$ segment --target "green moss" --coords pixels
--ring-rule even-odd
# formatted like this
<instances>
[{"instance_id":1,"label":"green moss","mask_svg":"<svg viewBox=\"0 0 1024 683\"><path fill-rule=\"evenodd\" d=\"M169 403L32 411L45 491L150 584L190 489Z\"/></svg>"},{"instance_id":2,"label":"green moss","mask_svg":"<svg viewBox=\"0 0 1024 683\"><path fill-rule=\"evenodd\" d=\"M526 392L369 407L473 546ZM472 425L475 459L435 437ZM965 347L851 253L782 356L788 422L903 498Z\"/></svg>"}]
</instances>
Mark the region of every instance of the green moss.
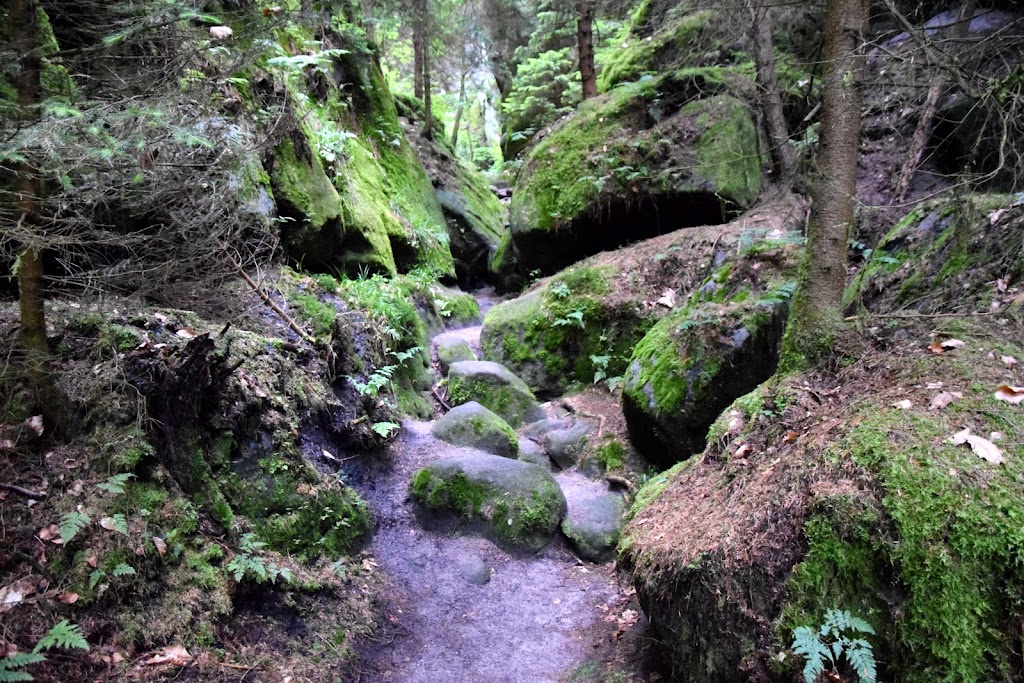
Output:
<instances>
[{"instance_id":1,"label":"green moss","mask_svg":"<svg viewBox=\"0 0 1024 683\"><path fill-rule=\"evenodd\" d=\"M598 80L598 87L601 92L607 92L620 83L634 81L646 73L660 71L662 60L670 59L676 63L683 62L702 42L699 37L715 14L712 10L699 11L685 16L675 22L668 23L652 36L637 35L636 31L646 23L649 4L637 8L632 15L629 29L619 42L620 48L607 57Z\"/></svg>"},{"instance_id":2,"label":"green moss","mask_svg":"<svg viewBox=\"0 0 1024 683\"><path fill-rule=\"evenodd\" d=\"M739 207L749 206L758 197L762 182L762 162L757 141L757 130L748 111L733 98L725 96L720 96L692 103L683 108L681 112L696 114L696 120L704 129L697 143L698 155L696 177L716 188L717 192Z\"/></svg>"},{"instance_id":3,"label":"green moss","mask_svg":"<svg viewBox=\"0 0 1024 683\"><path fill-rule=\"evenodd\" d=\"M615 439L598 447L595 451L595 456L598 462L607 470L614 470L621 469L624 464L624 457L626 453L626 448L619 440Z\"/></svg>"},{"instance_id":4,"label":"green moss","mask_svg":"<svg viewBox=\"0 0 1024 683\"><path fill-rule=\"evenodd\" d=\"M301 317L312 326L314 334L319 337L329 337L337 311L332 305L321 301L315 294L294 290L288 293L287 297L297 308Z\"/></svg>"},{"instance_id":5,"label":"green moss","mask_svg":"<svg viewBox=\"0 0 1024 683\"><path fill-rule=\"evenodd\" d=\"M838 499L815 511L804 527L809 551L792 576L793 600L784 613L785 629L797 623L814 623L825 608L835 606L859 610L877 625L890 662L900 661L901 680L909 682L1007 680L1020 603L1024 602L1024 574L1020 561L1020 548L1024 546L1024 514L1019 503L1024 497L1024 462L1010 456L999 468L982 461L967 448L951 445L947 437L963 424L970 424L978 432L1013 431L1016 418L1009 406L992 400L989 387L980 387L941 413L898 410L868 404L858 415L858 422L834 449L835 458L849 459L876 477L882 489L881 510L857 500Z\"/></svg>"},{"instance_id":6,"label":"green moss","mask_svg":"<svg viewBox=\"0 0 1024 683\"><path fill-rule=\"evenodd\" d=\"M319 155L313 154L308 158L300 160L291 139L286 139L275 150L273 173L278 198L289 201L308 221L312 230L319 230L329 221L340 216L341 199L330 180L325 173Z\"/></svg>"},{"instance_id":7,"label":"green moss","mask_svg":"<svg viewBox=\"0 0 1024 683\"><path fill-rule=\"evenodd\" d=\"M415 473L412 480L411 491L416 500L434 509L443 508L452 509L466 516L479 513L488 494L487 487L470 483L464 474L458 473L447 480L434 475L427 469L421 469Z\"/></svg>"}]
</instances>

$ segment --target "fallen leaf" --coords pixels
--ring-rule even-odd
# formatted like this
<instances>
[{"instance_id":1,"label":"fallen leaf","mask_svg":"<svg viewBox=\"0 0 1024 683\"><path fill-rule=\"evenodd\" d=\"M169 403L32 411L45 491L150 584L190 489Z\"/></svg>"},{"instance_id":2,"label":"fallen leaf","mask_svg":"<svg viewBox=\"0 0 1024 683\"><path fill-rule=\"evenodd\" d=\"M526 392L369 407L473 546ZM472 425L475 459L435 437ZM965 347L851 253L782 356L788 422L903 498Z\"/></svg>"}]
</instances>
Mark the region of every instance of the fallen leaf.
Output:
<instances>
[{"instance_id":1,"label":"fallen leaf","mask_svg":"<svg viewBox=\"0 0 1024 683\"><path fill-rule=\"evenodd\" d=\"M72 604L76 603L79 599L79 594L70 591L66 591L59 594L57 599L66 604Z\"/></svg>"},{"instance_id":2,"label":"fallen leaf","mask_svg":"<svg viewBox=\"0 0 1024 683\"><path fill-rule=\"evenodd\" d=\"M8 439L0 440L0 451L5 450L14 450L15 446L14 442Z\"/></svg>"},{"instance_id":3,"label":"fallen leaf","mask_svg":"<svg viewBox=\"0 0 1024 683\"><path fill-rule=\"evenodd\" d=\"M25 421L25 425L34 431L37 435L41 436L44 430L43 415L37 415L29 418Z\"/></svg>"},{"instance_id":4,"label":"fallen leaf","mask_svg":"<svg viewBox=\"0 0 1024 683\"><path fill-rule=\"evenodd\" d=\"M232 35L233 31L230 27L224 26L212 26L209 30L210 35L215 39L220 40L226 39Z\"/></svg>"},{"instance_id":5,"label":"fallen leaf","mask_svg":"<svg viewBox=\"0 0 1024 683\"><path fill-rule=\"evenodd\" d=\"M749 454L753 451L753 447L749 443L745 443L740 445L735 452L735 456L741 458Z\"/></svg>"},{"instance_id":6,"label":"fallen leaf","mask_svg":"<svg viewBox=\"0 0 1024 683\"><path fill-rule=\"evenodd\" d=\"M926 384L926 388L930 390L943 389L944 383L940 381L938 382L930 382Z\"/></svg>"},{"instance_id":7,"label":"fallen leaf","mask_svg":"<svg viewBox=\"0 0 1024 683\"><path fill-rule=\"evenodd\" d=\"M927 348L929 352L935 355L941 355L945 352L941 343L941 342L936 341L929 344Z\"/></svg>"},{"instance_id":8,"label":"fallen leaf","mask_svg":"<svg viewBox=\"0 0 1024 683\"><path fill-rule=\"evenodd\" d=\"M993 226L997 224L1002 217L1007 211L1007 208L1002 208L992 212L988 217L991 225Z\"/></svg>"},{"instance_id":9,"label":"fallen leaf","mask_svg":"<svg viewBox=\"0 0 1024 683\"><path fill-rule=\"evenodd\" d=\"M1005 401L1014 404L1019 404L1024 402L1024 387L1005 385L999 386L994 394L994 399Z\"/></svg>"},{"instance_id":10,"label":"fallen leaf","mask_svg":"<svg viewBox=\"0 0 1024 683\"><path fill-rule=\"evenodd\" d=\"M670 309L675 307L677 299L675 290L667 287L663 292L661 297L655 303L665 306Z\"/></svg>"},{"instance_id":11,"label":"fallen leaf","mask_svg":"<svg viewBox=\"0 0 1024 683\"><path fill-rule=\"evenodd\" d=\"M969 444L974 453L983 459L993 464L1000 464L1005 462L1005 458L999 448L989 440L979 436L971 434L969 428L965 428L951 437L951 441L956 445Z\"/></svg>"},{"instance_id":12,"label":"fallen leaf","mask_svg":"<svg viewBox=\"0 0 1024 683\"><path fill-rule=\"evenodd\" d=\"M913 404L910 400L904 399L903 400L893 403L892 406L902 410L907 410L911 408Z\"/></svg>"},{"instance_id":13,"label":"fallen leaf","mask_svg":"<svg viewBox=\"0 0 1024 683\"><path fill-rule=\"evenodd\" d=\"M164 539L160 537L154 536L152 539L154 545L160 557L164 557L168 548Z\"/></svg>"},{"instance_id":14,"label":"fallen leaf","mask_svg":"<svg viewBox=\"0 0 1024 683\"><path fill-rule=\"evenodd\" d=\"M22 579L0 588L0 612L7 612L26 598L36 592L36 585L29 579Z\"/></svg>"},{"instance_id":15,"label":"fallen leaf","mask_svg":"<svg viewBox=\"0 0 1024 683\"><path fill-rule=\"evenodd\" d=\"M795 440L799 435L799 433L795 431L790 431L785 434L782 441L787 443Z\"/></svg>"},{"instance_id":16,"label":"fallen leaf","mask_svg":"<svg viewBox=\"0 0 1024 683\"><path fill-rule=\"evenodd\" d=\"M744 421L742 415L739 411L733 410L729 414L729 418L730 418L727 429L730 434L738 433L744 427Z\"/></svg>"},{"instance_id":17,"label":"fallen leaf","mask_svg":"<svg viewBox=\"0 0 1024 683\"><path fill-rule=\"evenodd\" d=\"M989 439L994 442L997 441L1001 440L1003 438L1003 434L1000 432L990 432Z\"/></svg>"},{"instance_id":18,"label":"fallen leaf","mask_svg":"<svg viewBox=\"0 0 1024 683\"><path fill-rule=\"evenodd\" d=\"M190 340L196 338L195 332L187 328L183 328L178 330L175 334L177 337Z\"/></svg>"},{"instance_id":19,"label":"fallen leaf","mask_svg":"<svg viewBox=\"0 0 1024 683\"><path fill-rule=\"evenodd\" d=\"M947 349L954 349L961 348L965 346L965 342L957 339L949 339L942 342L941 343L942 348Z\"/></svg>"},{"instance_id":20,"label":"fallen leaf","mask_svg":"<svg viewBox=\"0 0 1024 683\"><path fill-rule=\"evenodd\" d=\"M146 665L163 665L184 666L193 659L192 657L183 646L168 646L156 651L147 659L142 662Z\"/></svg>"},{"instance_id":21,"label":"fallen leaf","mask_svg":"<svg viewBox=\"0 0 1024 683\"><path fill-rule=\"evenodd\" d=\"M931 401L929 409L932 410L941 410L947 406L955 400L963 397L962 392L956 392L944 391L934 397Z\"/></svg>"},{"instance_id":22,"label":"fallen leaf","mask_svg":"<svg viewBox=\"0 0 1024 683\"><path fill-rule=\"evenodd\" d=\"M45 541L50 541L60 538L60 532L59 527L55 524L51 524L40 529L37 535L40 540Z\"/></svg>"},{"instance_id":23,"label":"fallen leaf","mask_svg":"<svg viewBox=\"0 0 1024 683\"><path fill-rule=\"evenodd\" d=\"M98 557L95 552L91 552L87 557L85 561L88 566L95 569L98 564Z\"/></svg>"},{"instance_id":24,"label":"fallen leaf","mask_svg":"<svg viewBox=\"0 0 1024 683\"><path fill-rule=\"evenodd\" d=\"M322 449L322 455L327 459L333 461L338 461L338 458L331 453L325 449Z\"/></svg>"},{"instance_id":25,"label":"fallen leaf","mask_svg":"<svg viewBox=\"0 0 1024 683\"><path fill-rule=\"evenodd\" d=\"M1007 355L1002 355L1001 358L1002 362L1009 368L1011 368L1019 363L1015 357Z\"/></svg>"}]
</instances>

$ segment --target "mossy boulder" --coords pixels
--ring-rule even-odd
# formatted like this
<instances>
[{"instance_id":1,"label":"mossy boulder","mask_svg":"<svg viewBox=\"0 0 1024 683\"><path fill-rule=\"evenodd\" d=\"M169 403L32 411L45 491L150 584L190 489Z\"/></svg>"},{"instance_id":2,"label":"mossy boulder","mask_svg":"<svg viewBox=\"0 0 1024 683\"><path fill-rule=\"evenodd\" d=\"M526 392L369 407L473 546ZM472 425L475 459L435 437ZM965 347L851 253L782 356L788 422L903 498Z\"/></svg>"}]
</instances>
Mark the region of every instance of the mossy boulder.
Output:
<instances>
[{"instance_id":1,"label":"mossy boulder","mask_svg":"<svg viewBox=\"0 0 1024 683\"><path fill-rule=\"evenodd\" d=\"M361 31L328 32L320 41L293 28L279 35L283 47L293 50L300 42L317 51L324 40L346 48L333 61L329 72L308 73L267 62L262 67L285 84L289 116L284 123L291 128L265 161L281 216L290 219L283 230L289 257L309 268L354 273L365 271L393 274L424 265L441 275L455 275L445 219L431 183L399 123L396 106L377 61L373 59Z\"/></svg>"},{"instance_id":2,"label":"mossy boulder","mask_svg":"<svg viewBox=\"0 0 1024 683\"><path fill-rule=\"evenodd\" d=\"M740 398L719 418L705 453L653 478L639 493L620 543L620 564L632 576L641 604L671 655L674 680L733 681L790 681L798 679L804 661L789 654L795 626L820 627L827 609L845 609L868 621L876 633L867 636L879 664L878 679L902 683L1017 680L1015 647L1024 577L1019 561L1023 461L1012 447L1022 436L1017 408L992 396L1006 370L999 355L989 356L994 341L1005 354L1020 359L1024 349L1004 338L997 343L986 325L954 316L944 330L966 342L956 357L929 355L924 350L931 323L901 323L902 334L880 341L865 335L855 363L837 372L790 376ZM1003 433L995 442L1007 459L998 466L979 457L968 445L954 445L949 437L966 425L976 434ZM962 395L940 411L928 405L941 390L927 388L937 380ZM896 397L912 403L906 410L891 405Z\"/></svg>"},{"instance_id":3,"label":"mossy boulder","mask_svg":"<svg viewBox=\"0 0 1024 683\"><path fill-rule=\"evenodd\" d=\"M620 537L626 505L621 495L609 491L595 494L570 497L568 503L568 512L561 525L562 532L582 559L597 563L609 561L614 558L616 547Z\"/></svg>"},{"instance_id":4,"label":"mossy boulder","mask_svg":"<svg viewBox=\"0 0 1024 683\"><path fill-rule=\"evenodd\" d=\"M706 304L686 307L657 323L637 346L630 359L623 382L623 409L632 443L655 465L664 468L703 450L708 430L721 411L736 398L750 391L773 374L778 363L779 348L788 310L788 296L796 286L790 282L756 301L728 304Z\"/></svg>"},{"instance_id":5,"label":"mossy boulder","mask_svg":"<svg viewBox=\"0 0 1024 683\"><path fill-rule=\"evenodd\" d=\"M475 401L472 401L455 407L435 422L431 429L431 434L436 438L450 444L475 448L492 454L510 458L516 458L519 450L518 438L513 430L502 418Z\"/></svg>"},{"instance_id":6,"label":"mossy boulder","mask_svg":"<svg viewBox=\"0 0 1024 683\"><path fill-rule=\"evenodd\" d=\"M656 319L656 312L637 305L635 297L619 298L613 295L613 280L621 274L620 268L610 265L595 265L587 263L569 269L545 281L521 297L499 304L487 312L481 334L481 351L484 358L506 365L537 392L560 393L573 383L590 383L599 369L609 377L620 375L624 369L623 360Z\"/></svg>"},{"instance_id":7,"label":"mossy boulder","mask_svg":"<svg viewBox=\"0 0 1024 683\"><path fill-rule=\"evenodd\" d=\"M478 402L503 418L510 426L517 428L522 425L543 418L543 414L532 392L524 382L503 366L497 363L486 361L463 361L454 363L450 366L448 376L450 398L454 406L473 401Z\"/></svg>"},{"instance_id":8,"label":"mossy boulder","mask_svg":"<svg viewBox=\"0 0 1024 683\"><path fill-rule=\"evenodd\" d=\"M471 455L438 460L415 473L411 483L411 491L414 498L429 510L457 516L457 524L480 532L501 546L509 549L536 552L550 541L566 511L566 500L557 483L548 471L537 465L492 455Z\"/></svg>"},{"instance_id":9,"label":"mossy boulder","mask_svg":"<svg viewBox=\"0 0 1024 683\"><path fill-rule=\"evenodd\" d=\"M457 333L445 333L435 337L433 343L440 373L446 376L452 363L463 361L474 361L479 359L468 341L461 335Z\"/></svg>"},{"instance_id":10,"label":"mossy boulder","mask_svg":"<svg viewBox=\"0 0 1024 683\"><path fill-rule=\"evenodd\" d=\"M676 75L625 85L604 96L585 101L576 114L554 130L532 150L519 173L510 208L510 226L521 270L551 273L589 255L688 226L719 224L751 205L761 191L762 173L757 130L751 112L741 100L726 94L693 100L695 89L680 83L676 96L666 97L665 91ZM701 73L677 77L686 82L714 80Z\"/></svg>"},{"instance_id":11,"label":"mossy boulder","mask_svg":"<svg viewBox=\"0 0 1024 683\"><path fill-rule=\"evenodd\" d=\"M422 102L408 97L400 97L400 113L406 133L430 179L447 223L451 252L455 261L456 276L460 285L468 288L490 279L489 266L505 228L505 209L492 190L489 182L480 172L457 156L442 130L430 140L423 137Z\"/></svg>"}]
</instances>

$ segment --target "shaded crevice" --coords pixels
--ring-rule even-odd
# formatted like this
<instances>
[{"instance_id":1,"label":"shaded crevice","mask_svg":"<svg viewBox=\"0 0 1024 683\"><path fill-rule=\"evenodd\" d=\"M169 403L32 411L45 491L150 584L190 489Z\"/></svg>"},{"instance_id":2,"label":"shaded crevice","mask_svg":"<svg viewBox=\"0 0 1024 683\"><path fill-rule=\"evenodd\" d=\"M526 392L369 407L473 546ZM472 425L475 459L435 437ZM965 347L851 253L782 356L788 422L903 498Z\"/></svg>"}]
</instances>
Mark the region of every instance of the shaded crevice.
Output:
<instances>
[{"instance_id":1,"label":"shaded crevice","mask_svg":"<svg viewBox=\"0 0 1024 683\"><path fill-rule=\"evenodd\" d=\"M684 192L655 197L640 196L626 200L616 198L566 225L546 232L536 231L514 235L524 272L538 270L545 274L554 273L592 254L616 248L688 227L722 224L731 219L737 212L729 210L721 198L710 192Z\"/></svg>"}]
</instances>

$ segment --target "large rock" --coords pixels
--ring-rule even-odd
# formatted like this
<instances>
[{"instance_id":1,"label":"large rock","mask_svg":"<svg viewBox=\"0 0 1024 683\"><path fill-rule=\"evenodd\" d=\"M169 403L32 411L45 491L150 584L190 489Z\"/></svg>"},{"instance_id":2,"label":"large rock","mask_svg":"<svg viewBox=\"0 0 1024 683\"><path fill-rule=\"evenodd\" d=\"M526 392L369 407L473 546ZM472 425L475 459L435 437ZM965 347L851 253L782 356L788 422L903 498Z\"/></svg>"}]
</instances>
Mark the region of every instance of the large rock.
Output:
<instances>
[{"instance_id":1,"label":"large rock","mask_svg":"<svg viewBox=\"0 0 1024 683\"><path fill-rule=\"evenodd\" d=\"M467 455L435 461L415 474L410 487L414 498L428 509L457 516L459 524L480 532L503 547L534 552L546 545L554 534L566 510L566 500L557 483L549 472L537 465L492 455Z\"/></svg>"},{"instance_id":2,"label":"large rock","mask_svg":"<svg viewBox=\"0 0 1024 683\"><path fill-rule=\"evenodd\" d=\"M430 431L434 437L451 444L475 448L492 454L510 458L516 458L519 450L518 439L515 433L503 419L477 402L473 401L455 407L435 422Z\"/></svg>"},{"instance_id":3,"label":"large rock","mask_svg":"<svg viewBox=\"0 0 1024 683\"><path fill-rule=\"evenodd\" d=\"M459 158L448 142L445 135L435 135L430 141L423 136L423 103L419 100L406 96L398 98L399 112L405 125L406 134L418 154L435 189L435 195L444 213L458 282L464 288L472 287L481 281L490 279L489 264L498 247L502 235L505 231L505 209L491 189L489 182L479 171Z\"/></svg>"},{"instance_id":4,"label":"large rock","mask_svg":"<svg viewBox=\"0 0 1024 683\"><path fill-rule=\"evenodd\" d=\"M616 546L619 540L626 506L621 495L609 491L595 494L568 498L568 513L562 522L561 529L581 558L595 563L606 562L614 558Z\"/></svg>"},{"instance_id":5,"label":"large rock","mask_svg":"<svg viewBox=\"0 0 1024 683\"><path fill-rule=\"evenodd\" d=\"M281 216L291 220L283 224L283 242L290 258L308 268L356 273L369 271L390 274L408 271L421 264L443 275L455 275L445 217L429 178L400 126L395 104L377 61L364 58L370 48L353 33L324 35L323 39L352 48L341 51L328 75L316 81L324 92L307 94L323 104L300 114L290 109L282 124L283 138L264 160Z\"/></svg>"},{"instance_id":6,"label":"large rock","mask_svg":"<svg viewBox=\"0 0 1024 683\"><path fill-rule=\"evenodd\" d=\"M481 357L505 365L539 394L561 394L571 385L608 381L610 389L623 375L634 348L657 321L692 302L727 303L734 299L759 296L779 278L792 276L807 203L794 197L784 197L725 225L688 228L607 253L596 255L540 282L520 297L495 306L487 312L481 334Z\"/></svg>"},{"instance_id":7,"label":"large rock","mask_svg":"<svg viewBox=\"0 0 1024 683\"><path fill-rule=\"evenodd\" d=\"M723 77L698 72L671 75L620 86L607 95L585 101L576 114L559 126L532 150L520 171L510 207L510 226L521 272L552 273L589 255L684 227L722 223L751 205L761 191L762 175L757 129L748 107L738 98L725 94L695 100L699 93L725 92Z\"/></svg>"},{"instance_id":8,"label":"large rock","mask_svg":"<svg viewBox=\"0 0 1024 683\"><path fill-rule=\"evenodd\" d=\"M457 332L450 332L437 335L433 341L435 351L441 375L447 375L450 365L456 362L480 360L465 337Z\"/></svg>"},{"instance_id":9,"label":"large rock","mask_svg":"<svg viewBox=\"0 0 1024 683\"><path fill-rule=\"evenodd\" d=\"M454 406L472 401L476 401L499 415L513 428L544 418L543 413L528 386L505 367L497 363L486 361L462 361L451 364L448 375L450 397Z\"/></svg>"},{"instance_id":10,"label":"large rock","mask_svg":"<svg viewBox=\"0 0 1024 683\"><path fill-rule=\"evenodd\" d=\"M779 348L788 310L788 297L795 287L795 282L786 281L756 300L739 303L689 306L664 319L654 326L635 349L626 372L623 388L623 409L632 442L652 463L660 467L667 467L703 450L708 429L721 412L735 399L750 391L773 374L777 365Z\"/></svg>"}]
</instances>

